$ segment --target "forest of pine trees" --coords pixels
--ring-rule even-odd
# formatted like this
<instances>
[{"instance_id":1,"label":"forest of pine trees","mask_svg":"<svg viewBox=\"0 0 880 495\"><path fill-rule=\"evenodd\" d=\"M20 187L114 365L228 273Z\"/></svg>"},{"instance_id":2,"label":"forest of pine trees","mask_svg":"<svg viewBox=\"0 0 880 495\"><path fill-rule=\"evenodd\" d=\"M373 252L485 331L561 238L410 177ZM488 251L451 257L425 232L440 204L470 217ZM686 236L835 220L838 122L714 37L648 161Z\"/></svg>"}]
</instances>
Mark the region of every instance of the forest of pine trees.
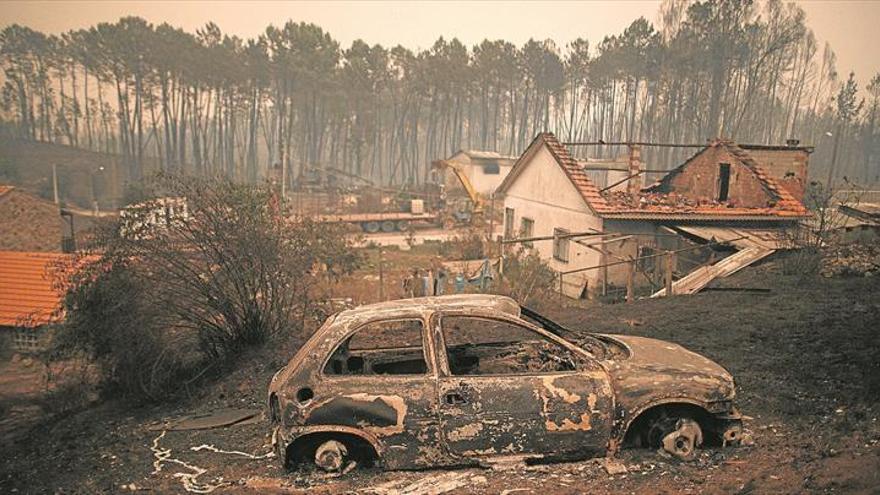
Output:
<instances>
[{"instance_id":1,"label":"forest of pine trees","mask_svg":"<svg viewBox=\"0 0 880 495\"><path fill-rule=\"evenodd\" d=\"M818 45L800 7L780 1L665 0L655 25L640 17L618 35L604 38L596 47L580 38L563 47L548 41L530 40L520 47L502 40L486 40L471 48L454 39L439 38L430 49L414 52L404 47L371 46L359 40L344 48L319 26L289 21L249 40L225 34L212 22L193 33L134 17L52 36L15 24L0 31L0 60L4 73L0 130L6 137L55 143L120 155L128 177L137 181L152 167L201 175L223 173L242 181L263 180L270 165L283 164L293 187L305 166L337 168L387 184L418 184L427 180L430 161L461 149L491 150L518 155L539 131L553 131L564 141L645 141L694 144L720 135L746 143L781 144L791 137L818 148L811 161L811 176L822 181L829 170L834 140L839 140L835 176L863 183L876 183L880 174L879 73L866 88L858 88L853 74L838 74L833 49ZM645 159L652 168L670 168L685 158L678 149L646 150ZM605 147L590 152L608 157L622 151Z\"/></svg>"}]
</instances>

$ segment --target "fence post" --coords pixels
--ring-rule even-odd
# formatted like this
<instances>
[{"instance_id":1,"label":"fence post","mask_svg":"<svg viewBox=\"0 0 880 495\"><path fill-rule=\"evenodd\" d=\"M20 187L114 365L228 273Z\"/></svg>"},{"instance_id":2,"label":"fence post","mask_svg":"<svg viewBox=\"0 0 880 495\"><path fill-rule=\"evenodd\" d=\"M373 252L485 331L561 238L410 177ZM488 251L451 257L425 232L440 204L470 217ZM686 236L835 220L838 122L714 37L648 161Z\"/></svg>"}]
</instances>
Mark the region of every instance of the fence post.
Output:
<instances>
[{"instance_id":1,"label":"fence post","mask_svg":"<svg viewBox=\"0 0 880 495\"><path fill-rule=\"evenodd\" d=\"M670 251L666 253L665 262L665 289L666 291L665 296L668 297L673 295L673 281L674 259L674 253Z\"/></svg>"},{"instance_id":2,"label":"fence post","mask_svg":"<svg viewBox=\"0 0 880 495\"><path fill-rule=\"evenodd\" d=\"M503 242L504 238L503 236L497 236L498 248L498 254L499 258L498 267L498 273L499 279L503 279L504 273L504 259L505 255Z\"/></svg>"},{"instance_id":3,"label":"fence post","mask_svg":"<svg viewBox=\"0 0 880 495\"><path fill-rule=\"evenodd\" d=\"M384 249L380 247L379 252L378 264L379 286L379 295L380 301L385 301L384 271Z\"/></svg>"},{"instance_id":4,"label":"fence post","mask_svg":"<svg viewBox=\"0 0 880 495\"><path fill-rule=\"evenodd\" d=\"M631 303L634 299L634 283L635 261L631 261L627 264L626 295L626 301Z\"/></svg>"}]
</instances>

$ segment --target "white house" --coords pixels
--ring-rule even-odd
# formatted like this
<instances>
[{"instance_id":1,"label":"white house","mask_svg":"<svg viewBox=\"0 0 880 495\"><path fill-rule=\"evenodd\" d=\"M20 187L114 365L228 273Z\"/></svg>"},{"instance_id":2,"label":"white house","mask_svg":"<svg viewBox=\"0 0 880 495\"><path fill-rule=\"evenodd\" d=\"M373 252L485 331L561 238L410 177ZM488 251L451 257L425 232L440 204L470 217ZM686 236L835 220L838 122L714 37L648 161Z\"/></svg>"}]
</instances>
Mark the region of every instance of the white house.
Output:
<instances>
[{"instance_id":1,"label":"white house","mask_svg":"<svg viewBox=\"0 0 880 495\"><path fill-rule=\"evenodd\" d=\"M488 151L460 150L446 160L455 163L460 166L476 191L482 196L487 197L494 192L508 174L516 161L516 157L505 156L495 152ZM462 188L457 179L451 171L447 170L444 180L447 186L453 188Z\"/></svg>"},{"instance_id":2,"label":"white house","mask_svg":"<svg viewBox=\"0 0 880 495\"><path fill-rule=\"evenodd\" d=\"M599 187L591 178L591 164L574 159L552 133L542 133L533 140L496 191L504 203L504 236L509 239L548 238L528 243L555 272L563 273L560 284L562 292L573 298L600 293L597 289L626 284L627 271L626 260L638 259L637 269L647 279L663 270L655 266L655 252L675 250L690 239L670 233L684 231L711 244L712 239L733 231L729 238L739 241L735 248L760 247L769 252L779 248L766 234L777 235L809 214L802 203L775 179L745 149L730 141L716 140L708 144L687 161L650 187L643 189L637 177L613 188L616 177L605 174ZM612 170L618 175L633 176L641 167L639 146L633 144L626 164L629 170ZM778 150L780 154L799 153L805 169L809 149L785 147ZM678 264L675 273L686 273L695 267ZM610 264L621 260L620 264L598 269L578 270ZM604 164L599 169L612 169Z\"/></svg>"},{"instance_id":3,"label":"white house","mask_svg":"<svg viewBox=\"0 0 880 495\"><path fill-rule=\"evenodd\" d=\"M519 159L512 171L496 190L496 194L504 197L504 238L551 236L559 234L583 232L592 229L598 231L602 228L602 221L590 205L589 197L600 198L599 191L553 135L547 133L538 135ZM602 254L564 238L549 242L536 242L531 245L548 263L551 268L558 272L600 264ZM595 278L595 273L585 272L562 278L562 292L571 297L580 297L590 278Z\"/></svg>"}]
</instances>

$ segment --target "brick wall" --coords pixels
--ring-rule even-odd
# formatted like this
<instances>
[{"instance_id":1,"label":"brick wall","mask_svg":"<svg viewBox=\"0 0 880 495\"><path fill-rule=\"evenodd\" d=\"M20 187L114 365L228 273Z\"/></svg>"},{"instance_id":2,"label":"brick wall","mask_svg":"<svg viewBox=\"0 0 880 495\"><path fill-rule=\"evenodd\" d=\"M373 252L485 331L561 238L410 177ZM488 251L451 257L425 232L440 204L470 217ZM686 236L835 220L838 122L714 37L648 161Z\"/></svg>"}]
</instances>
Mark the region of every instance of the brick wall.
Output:
<instances>
[{"instance_id":1,"label":"brick wall","mask_svg":"<svg viewBox=\"0 0 880 495\"><path fill-rule=\"evenodd\" d=\"M809 153L803 149L781 150L770 150L750 149L746 152L755 159L770 176L777 180L780 185L784 187L797 199L802 201L808 176Z\"/></svg>"},{"instance_id":2,"label":"brick wall","mask_svg":"<svg viewBox=\"0 0 880 495\"><path fill-rule=\"evenodd\" d=\"M714 147L707 149L695 158L679 173L671 178L669 191L696 200L717 200L719 193L719 174L720 164L725 163L730 164L730 176L728 194L728 201L732 206L755 208L767 207L771 197L757 178L747 167L739 162L723 148Z\"/></svg>"}]
</instances>

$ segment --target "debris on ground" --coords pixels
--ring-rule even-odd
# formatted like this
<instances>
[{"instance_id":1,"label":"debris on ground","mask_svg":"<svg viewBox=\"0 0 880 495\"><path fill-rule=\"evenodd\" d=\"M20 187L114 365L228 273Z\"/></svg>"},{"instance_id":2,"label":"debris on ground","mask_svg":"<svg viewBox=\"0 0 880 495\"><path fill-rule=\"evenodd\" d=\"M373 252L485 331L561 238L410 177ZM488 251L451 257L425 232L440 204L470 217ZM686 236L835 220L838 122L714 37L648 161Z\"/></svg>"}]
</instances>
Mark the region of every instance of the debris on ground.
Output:
<instances>
[{"instance_id":1,"label":"debris on ground","mask_svg":"<svg viewBox=\"0 0 880 495\"><path fill-rule=\"evenodd\" d=\"M406 480L395 480L362 490L362 493L381 495L391 494L400 495L439 495L466 486L471 487L488 482L486 477L471 470L469 471L459 471L432 473L420 478L416 481L410 483Z\"/></svg>"},{"instance_id":2,"label":"debris on ground","mask_svg":"<svg viewBox=\"0 0 880 495\"><path fill-rule=\"evenodd\" d=\"M602 465L606 472L610 475L626 474L628 470L627 466L621 462L615 459L611 458L605 458Z\"/></svg>"},{"instance_id":3,"label":"debris on ground","mask_svg":"<svg viewBox=\"0 0 880 495\"><path fill-rule=\"evenodd\" d=\"M869 276L880 275L880 246L873 244L860 243L830 246L823 250L823 260L820 272L823 277L850 276Z\"/></svg>"},{"instance_id":4,"label":"debris on ground","mask_svg":"<svg viewBox=\"0 0 880 495\"><path fill-rule=\"evenodd\" d=\"M227 408L201 414L188 415L163 423L152 426L148 429L152 431L175 431L198 430L227 427L236 425L251 424L259 420L260 410L251 409Z\"/></svg>"}]
</instances>

